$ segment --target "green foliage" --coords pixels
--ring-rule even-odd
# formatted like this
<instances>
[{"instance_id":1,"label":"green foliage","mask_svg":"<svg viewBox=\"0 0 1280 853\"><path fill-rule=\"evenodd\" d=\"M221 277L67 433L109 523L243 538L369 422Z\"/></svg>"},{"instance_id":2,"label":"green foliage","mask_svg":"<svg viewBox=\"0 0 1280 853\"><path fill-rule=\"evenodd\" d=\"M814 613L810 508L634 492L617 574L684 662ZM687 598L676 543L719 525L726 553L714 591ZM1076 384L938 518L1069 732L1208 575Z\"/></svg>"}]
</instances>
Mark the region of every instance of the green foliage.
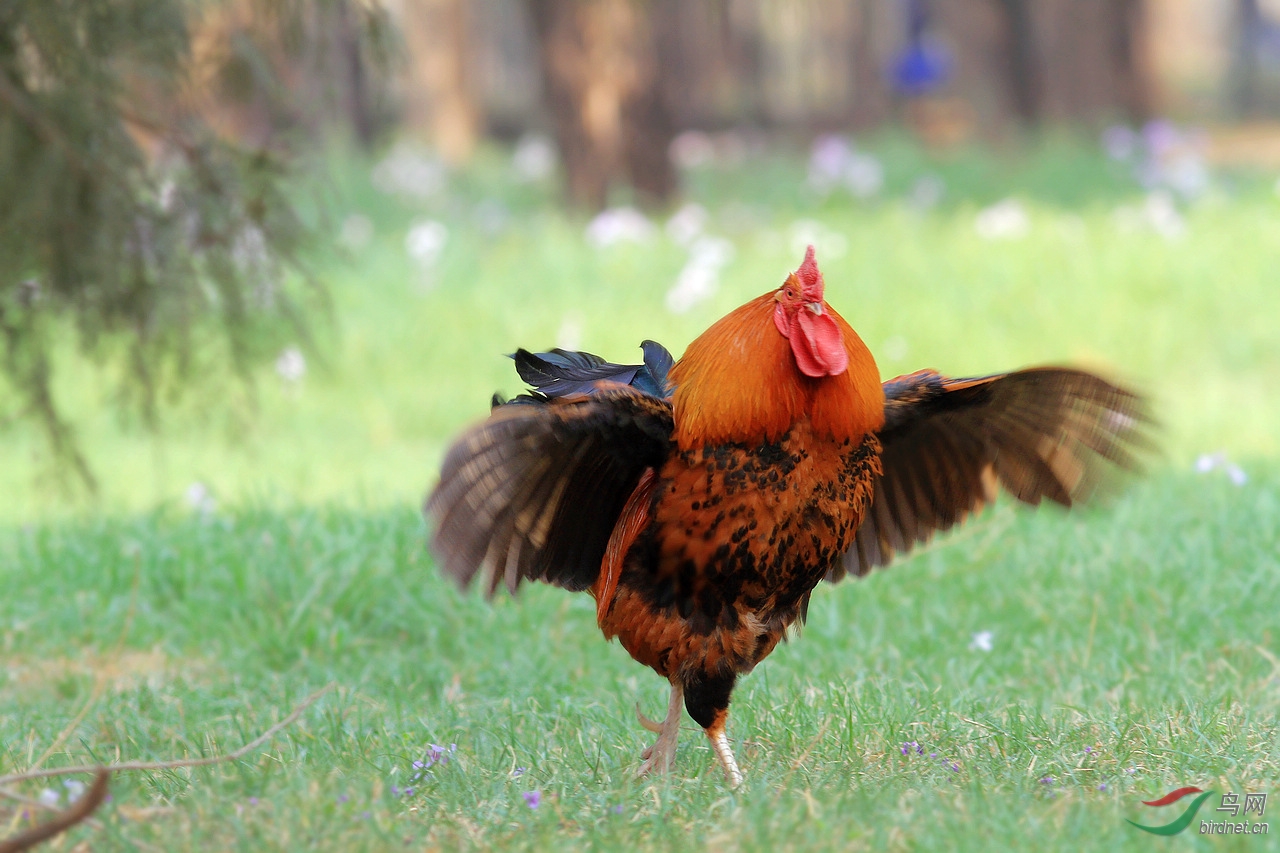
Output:
<instances>
[{"instance_id":1,"label":"green foliage","mask_svg":"<svg viewBox=\"0 0 1280 853\"><path fill-rule=\"evenodd\" d=\"M26 414L39 421L59 461L71 461L86 484L94 482L53 390L57 346L74 333L80 352L119 369L113 380L121 402L154 423L157 401L203 371L230 368L247 378L250 365L275 349L283 333L301 335L299 299L306 289L298 252L306 232L291 200L282 193L283 165L276 153L243 148L216 134L195 107L189 34L193 5L182 0L63 2L29 1L6 3L0 11L0 224L0 377L15 393L17 409L0 399L0 415Z\"/></svg>"}]
</instances>

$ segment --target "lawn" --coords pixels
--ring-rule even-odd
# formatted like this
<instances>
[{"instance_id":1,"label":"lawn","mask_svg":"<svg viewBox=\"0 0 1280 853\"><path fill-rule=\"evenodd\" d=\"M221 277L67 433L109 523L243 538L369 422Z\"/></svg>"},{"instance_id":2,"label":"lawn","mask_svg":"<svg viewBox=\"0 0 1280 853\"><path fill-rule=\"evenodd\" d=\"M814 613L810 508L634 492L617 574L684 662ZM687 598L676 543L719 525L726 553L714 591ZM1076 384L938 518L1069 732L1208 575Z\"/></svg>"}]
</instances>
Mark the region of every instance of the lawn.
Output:
<instances>
[{"instance_id":1,"label":"lawn","mask_svg":"<svg viewBox=\"0 0 1280 853\"><path fill-rule=\"evenodd\" d=\"M371 186L368 163L342 156L327 165L332 234L358 212L372 227L368 241L314 253L333 295L333 319L317 326L324 353L295 384L265 368L249 393L213 376L169 409L161 438L152 438L109 409L111 367L62 358L59 391L104 486L99 498L65 497L48 485L34 435L9 425L0 486L0 774L42 766L227 754L266 730L316 689L336 685L290 726L242 760L203 768L120 774L97 822L64 840L104 849L622 848L1015 850L1280 848L1276 837L1153 839L1124 822L1167 823L1182 809L1139 804L1185 785L1239 794L1280 790L1280 429L1280 286L1280 204L1269 176L1223 173L1197 200L1152 201L1123 166L1065 141L1020 154L935 158L884 140L885 190L870 202L806 189L803 161L780 156L689 174L689 197L707 208L706 232L733 247L713 296L677 315L664 303L690 252L661 228L644 242L595 247L584 240L584 221L556 211L545 186L511 183L501 151L427 198L390 197ZM1068 515L1000 504L958 532L865 580L818 590L805 629L739 684L729 727L748 781L729 792L701 733L687 720L674 775L654 781L631 778L649 736L633 719L635 702L656 717L667 699L664 684L598 635L591 599L537 586L490 603L445 584L431 565L417 508L450 436L485 412L490 391L518 389L503 352L570 341L622 361L648 336L679 352L703 327L794 268L804 239L816 240L830 300L863 335L887 377L928 365L958 375L1057 361L1104 370L1150 392L1162 426L1151 469L1103 505ZM447 237L429 269L406 255L406 236L423 221L441 222ZM980 237L982 211L1008 197L1016 228ZM922 174L940 177L946 193L933 207L910 201ZM21 804L0 799L0 839L19 825ZM26 797L67 795L55 778L20 786ZM217 501L193 508L185 496L195 482ZM1227 462L1196 470L1205 453Z\"/></svg>"}]
</instances>

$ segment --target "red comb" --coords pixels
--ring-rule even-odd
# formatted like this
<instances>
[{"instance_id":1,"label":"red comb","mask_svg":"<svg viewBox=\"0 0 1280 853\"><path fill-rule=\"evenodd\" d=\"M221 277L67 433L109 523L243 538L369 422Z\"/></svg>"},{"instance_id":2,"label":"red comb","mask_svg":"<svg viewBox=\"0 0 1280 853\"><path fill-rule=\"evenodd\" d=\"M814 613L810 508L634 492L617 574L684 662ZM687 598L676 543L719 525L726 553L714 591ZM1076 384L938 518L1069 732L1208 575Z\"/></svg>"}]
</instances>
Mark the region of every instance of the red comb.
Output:
<instances>
[{"instance_id":1,"label":"red comb","mask_svg":"<svg viewBox=\"0 0 1280 853\"><path fill-rule=\"evenodd\" d=\"M812 244L807 247L804 260L795 273L802 287L802 294L806 301L821 301L823 297L823 281L815 259L815 249Z\"/></svg>"}]
</instances>

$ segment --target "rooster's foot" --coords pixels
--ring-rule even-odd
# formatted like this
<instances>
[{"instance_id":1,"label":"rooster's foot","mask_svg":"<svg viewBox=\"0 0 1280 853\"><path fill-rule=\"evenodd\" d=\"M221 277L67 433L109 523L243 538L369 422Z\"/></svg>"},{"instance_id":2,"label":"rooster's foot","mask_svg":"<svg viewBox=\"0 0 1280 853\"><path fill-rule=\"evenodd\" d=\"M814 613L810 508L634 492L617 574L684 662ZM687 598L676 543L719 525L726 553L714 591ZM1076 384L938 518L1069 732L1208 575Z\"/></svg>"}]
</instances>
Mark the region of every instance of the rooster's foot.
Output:
<instances>
[{"instance_id":1,"label":"rooster's foot","mask_svg":"<svg viewBox=\"0 0 1280 853\"><path fill-rule=\"evenodd\" d=\"M637 717L645 728L658 734L657 741L640 755L644 761L637 773L638 778L654 772L665 773L673 767L677 743L680 720L684 711L683 690L679 684L673 682L667 715L661 724L654 723L642 715L637 704Z\"/></svg>"}]
</instances>

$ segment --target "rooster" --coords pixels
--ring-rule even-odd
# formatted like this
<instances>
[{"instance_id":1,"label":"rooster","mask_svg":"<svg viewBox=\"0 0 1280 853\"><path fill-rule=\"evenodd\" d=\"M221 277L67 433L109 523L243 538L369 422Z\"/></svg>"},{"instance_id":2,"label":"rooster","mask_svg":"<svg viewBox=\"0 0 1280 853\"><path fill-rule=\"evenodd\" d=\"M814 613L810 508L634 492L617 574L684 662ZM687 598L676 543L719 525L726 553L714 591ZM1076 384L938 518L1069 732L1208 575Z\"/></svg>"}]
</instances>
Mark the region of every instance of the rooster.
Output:
<instances>
[{"instance_id":1,"label":"rooster","mask_svg":"<svg viewBox=\"0 0 1280 853\"><path fill-rule=\"evenodd\" d=\"M810 246L802 264L783 284L731 312L694 340L678 363L658 344L646 340L642 365L617 365L584 352L517 353L513 358L531 391L507 403L496 397L490 417L463 434L446 454L439 483L425 502L433 553L444 572L466 586L479 574L490 597L503 582L513 593L522 580L541 581L594 596L599 629L672 685L667 713L661 724L636 715L658 738L642 755L641 774L671 770L684 710L703 728L730 786L743 780L725 732L730 698L738 677L752 670L805 615L812 592L820 582L864 575L993 502L999 485L1025 504L1047 499L1068 507L1088 496L1108 469L1133 469L1149 418L1142 397L1094 375L1073 369L1049 367L957 380L926 369L882 383L868 347L824 298L824 280Z\"/></svg>"}]
</instances>

